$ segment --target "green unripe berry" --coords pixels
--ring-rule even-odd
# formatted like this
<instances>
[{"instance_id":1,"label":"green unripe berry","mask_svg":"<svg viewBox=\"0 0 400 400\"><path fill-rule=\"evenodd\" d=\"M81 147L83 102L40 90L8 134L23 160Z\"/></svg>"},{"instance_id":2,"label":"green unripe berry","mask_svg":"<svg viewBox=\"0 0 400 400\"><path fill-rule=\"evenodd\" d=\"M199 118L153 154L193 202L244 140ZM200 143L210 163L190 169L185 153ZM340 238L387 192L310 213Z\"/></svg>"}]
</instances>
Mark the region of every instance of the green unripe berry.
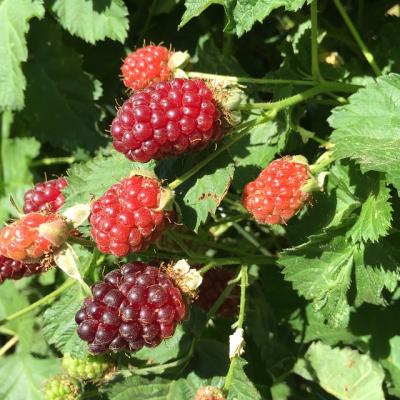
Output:
<instances>
[{"instance_id":1,"label":"green unripe berry","mask_svg":"<svg viewBox=\"0 0 400 400\"><path fill-rule=\"evenodd\" d=\"M48 380L45 385L44 390L44 400L78 400L80 396L80 390L79 388L70 377L57 375Z\"/></svg>"},{"instance_id":2,"label":"green unripe berry","mask_svg":"<svg viewBox=\"0 0 400 400\"><path fill-rule=\"evenodd\" d=\"M73 357L68 353L66 353L63 358L62 363L63 367L69 376L81 380L99 380L114 367L114 364L106 359L105 357L88 355L87 357L83 358L77 358Z\"/></svg>"}]
</instances>

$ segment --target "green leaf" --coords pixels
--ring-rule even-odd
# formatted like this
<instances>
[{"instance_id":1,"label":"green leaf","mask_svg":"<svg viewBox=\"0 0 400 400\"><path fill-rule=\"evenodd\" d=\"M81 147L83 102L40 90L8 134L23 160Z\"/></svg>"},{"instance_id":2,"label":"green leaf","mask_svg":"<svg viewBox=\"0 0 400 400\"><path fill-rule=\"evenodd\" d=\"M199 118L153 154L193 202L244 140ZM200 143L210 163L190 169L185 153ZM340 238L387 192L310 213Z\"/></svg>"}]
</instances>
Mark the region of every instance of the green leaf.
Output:
<instances>
[{"instance_id":1,"label":"green leaf","mask_svg":"<svg viewBox=\"0 0 400 400\"><path fill-rule=\"evenodd\" d=\"M382 384L384 377L384 373L379 364L374 361L367 355L362 355L356 351L347 347L342 349L336 348L332 348L317 341L311 345L307 351L304 360L299 360L295 367L295 372L307 379L312 380L318 384L327 392L341 400L384 400L385 397L382 388Z\"/></svg>"},{"instance_id":2,"label":"green leaf","mask_svg":"<svg viewBox=\"0 0 400 400\"><path fill-rule=\"evenodd\" d=\"M229 391L227 400L261 400L262 398L260 394L253 384L249 379L244 371L244 368L247 363L243 358L237 358L236 362L231 383L229 387Z\"/></svg>"},{"instance_id":3,"label":"green leaf","mask_svg":"<svg viewBox=\"0 0 400 400\"><path fill-rule=\"evenodd\" d=\"M209 214L214 215L217 208L228 190L234 174L234 166L231 157L225 152L212 161L192 178L176 189L176 199L179 203L185 225L189 228L196 231L202 223L206 221ZM182 167L181 171L187 171L204 157L204 152L197 155L186 159Z\"/></svg>"},{"instance_id":4,"label":"green leaf","mask_svg":"<svg viewBox=\"0 0 400 400\"><path fill-rule=\"evenodd\" d=\"M114 184L123 178L128 176L132 170L136 169L152 170L155 164L153 161L146 164L135 163L130 161L123 155L113 151L111 156L104 155L100 155L92 159L87 162L73 165L68 172L68 179L69 185L64 191L66 202L63 209L78 203L87 203L100 196Z\"/></svg>"},{"instance_id":5,"label":"green leaf","mask_svg":"<svg viewBox=\"0 0 400 400\"><path fill-rule=\"evenodd\" d=\"M357 293L355 303L357 306L365 302L378 305L387 305L382 295L382 291L386 289L390 292L394 292L397 286L397 283L400 278L400 252L397 247L392 246L388 240L381 240L379 243L362 246L356 250L354 257L355 265L355 280L357 289Z\"/></svg>"},{"instance_id":6,"label":"green leaf","mask_svg":"<svg viewBox=\"0 0 400 400\"><path fill-rule=\"evenodd\" d=\"M40 147L40 143L33 138L4 138L2 153L3 157L2 161L3 169L4 187L6 195L2 200L2 213L4 212L3 220L10 214L17 217L18 212L10 202L10 195L14 199L18 207L22 209L24 194L27 190L33 186L33 176L29 169L30 162L39 154Z\"/></svg>"},{"instance_id":7,"label":"green leaf","mask_svg":"<svg viewBox=\"0 0 400 400\"><path fill-rule=\"evenodd\" d=\"M0 359L0 375L4 378L0 387L0 396L2 400L14 400L18 399L31 400L43 400L43 385L46 380L59 372L59 362L55 359L37 359L29 355L13 354L13 355Z\"/></svg>"},{"instance_id":8,"label":"green leaf","mask_svg":"<svg viewBox=\"0 0 400 400\"><path fill-rule=\"evenodd\" d=\"M85 342L82 341L78 336L76 332L77 326L75 320L75 315L82 305L84 297L79 284L75 284L46 310L43 316L43 333L49 344L52 344L63 353L70 353L73 355L80 356L87 353Z\"/></svg>"},{"instance_id":9,"label":"green leaf","mask_svg":"<svg viewBox=\"0 0 400 400\"><path fill-rule=\"evenodd\" d=\"M312 300L315 310L321 312L325 319L331 324L335 326L346 326L348 322L350 309L347 298L347 292L350 286L353 261L353 247L348 244L342 236L338 236L332 239L323 235L321 238L315 238L306 244L287 250L281 254L278 262L284 266L284 271L285 279L293 283L293 287L308 300Z\"/></svg>"},{"instance_id":10,"label":"green leaf","mask_svg":"<svg viewBox=\"0 0 400 400\"><path fill-rule=\"evenodd\" d=\"M192 18L197 17L207 9L211 5L216 4L224 6L225 12L227 14L229 22L227 28L232 29L238 36L242 36L243 34L251 29L255 22L262 22L275 8L283 7L288 11L296 11L302 7L306 2L306 0L186 0L185 3L186 10L182 18L179 28L187 24Z\"/></svg>"},{"instance_id":11,"label":"green leaf","mask_svg":"<svg viewBox=\"0 0 400 400\"><path fill-rule=\"evenodd\" d=\"M398 158L400 147L400 132L399 128L400 120L398 111L400 102L400 75L392 74L380 78L360 90L349 98L350 104L335 108L329 120L330 125L335 129L330 139L335 145L335 155L339 158L350 158L359 163L363 171L373 170L385 173L389 181L400 191L400 165Z\"/></svg>"},{"instance_id":12,"label":"green leaf","mask_svg":"<svg viewBox=\"0 0 400 400\"><path fill-rule=\"evenodd\" d=\"M0 109L21 109L24 104L24 92L26 85L26 81L21 68L21 63L27 61L28 53L25 36L29 29L29 20L34 17L41 18L44 13L44 9L42 0L2 0L0 3L0 36L1 40L0 53Z\"/></svg>"},{"instance_id":13,"label":"green leaf","mask_svg":"<svg viewBox=\"0 0 400 400\"><path fill-rule=\"evenodd\" d=\"M52 145L72 149L82 147L89 150L97 148L104 140L96 130L96 125L100 116L100 110L94 105L94 97L95 87L94 83L82 69L82 57L73 49L62 44L62 30L54 23L46 21L32 26L30 37L30 59L25 69L28 82L26 94L26 108L18 115L16 121L20 130L27 132ZM46 44L42 43L45 37ZM46 88L45 94L42 89Z\"/></svg>"},{"instance_id":14,"label":"green leaf","mask_svg":"<svg viewBox=\"0 0 400 400\"><path fill-rule=\"evenodd\" d=\"M0 320L16 312L21 310L29 305L27 298L16 289L15 282L7 281L0 286ZM34 320L32 314L28 314L9 322L4 326L13 331L18 337L18 344L17 344L19 352L25 354L29 353L31 349L33 337L33 328Z\"/></svg>"},{"instance_id":15,"label":"green leaf","mask_svg":"<svg viewBox=\"0 0 400 400\"><path fill-rule=\"evenodd\" d=\"M382 180L381 180L377 191L371 193L363 204L361 210L359 217L355 224L349 232L348 235L350 235L354 241L367 241L369 240L373 242L377 241L380 237L386 235L391 225L392 215L392 207L390 203L390 190L386 187L386 183Z\"/></svg>"},{"instance_id":16,"label":"green leaf","mask_svg":"<svg viewBox=\"0 0 400 400\"><path fill-rule=\"evenodd\" d=\"M56 14L61 25L71 33L92 44L98 41L108 38L119 41L123 43L127 36L129 27L128 10L126 6L122 0L112 0L105 2L101 2L94 0L58 0L53 4L52 9Z\"/></svg>"},{"instance_id":17,"label":"green leaf","mask_svg":"<svg viewBox=\"0 0 400 400\"><path fill-rule=\"evenodd\" d=\"M400 336L394 336L389 339L390 348L390 352L388 356L384 359L380 361L383 367L389 372L391 384L389 389L389 393L397 397L400 397Z\"/></svg>"}]
</instances>

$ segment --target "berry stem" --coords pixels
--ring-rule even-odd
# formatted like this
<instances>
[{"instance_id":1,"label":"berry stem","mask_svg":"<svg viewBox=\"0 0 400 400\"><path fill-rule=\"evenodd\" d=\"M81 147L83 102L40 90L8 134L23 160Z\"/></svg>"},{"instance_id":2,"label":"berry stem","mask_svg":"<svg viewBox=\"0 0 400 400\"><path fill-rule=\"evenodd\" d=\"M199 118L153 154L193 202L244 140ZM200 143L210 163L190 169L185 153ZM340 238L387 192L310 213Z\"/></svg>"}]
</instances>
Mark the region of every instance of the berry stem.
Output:
<instances>
[{"instance_id":1,"label":"berry stem","mask_svg":"<svg viewBox=\"0 0 400 400\"><path fill-rule=\"evenodd\" d=\"M333 0L346 25L360 49L364 57L377 77L383 74L377 64L373 55L366 45L352 21L347 12L341 1L342 0Z\"/></svg>"},{"instance_id":2,"label":"berry stem","mask_svg":"<svg viewBox=\"0 0 400 400\"><path fill-rule=\"evenodd\" d=\"M323 81L320 71L319 65L318 38L318 19L317 15L318 11L317 0L313 0L311 3L311 62L311 68L313 80L319 82Z\"/></svg>"},{"instance_id":3,"label":"berry stem","mask_svg":"<svg viewBox=\"0 0 400 400\"><path fill-rule=\"evenodd\" d=\"M300 126L296 126L295 128L294 126L294 130L299 133L303 140L303 141L307 141L305 140L309 139L313 140L318 143L322 146L327 147L331 146L331 143L322 139L321 139L315 135L316 134Z\"/></svg>"},{"instance_id":4,"label":"berry stem","mask_svg":"<svg viewBox=\"0 0 400 400\"><path fill-rule=\"evenodd\" d=\"M239 125L232 130L229 135L229 139L225 143L225 144L212 153L207 157L203 160L197 164L191 169L179 177L169 184L169 189L174 190L194 175L215 158L232 145L238 141L248 133L248 129L268 120L270 118L265 116L249 121L247 121ZM232 135L237 132L239 133L232 137Z\"/></svg>"},{"instance_id":5,"label":"berry stem","mask_svg":"<svg viewBox=\"0 0 400 400\"><path fill-rule=\"evenodd\" d=\"M0 325L4 324L8 322L16 319L26 314L43 305L50 303L63 292L72 286L76 283L76 281L72 280L67 280L64 284L54 291L28 306L8 316L0 321Z\"/></svg>"},{"instance_id":6,"label":"berry stem","mask_svg":"<svg viewBox=\"0 0 400 400\"><path fill-rule=\"evenodd\" d=\"M31 161L30 164L31 167L44 166L52 165L57 164L71 164L75 161L75 157L71 156L72 157L52 157Z\"/></svg>"},{"instance_id":7,"label":"berry stem","mask_svg":"<svg viewBox=\"0 0 400 400\"><path fill-rule=\"evenodd\" d=\"M272 256L272 255L267 249L263 247L260 243L255 237L255 236L250 234L243 228L237 223L233 223L232 225L239 234L251 244L264 255L268 257Z\"/></svg>"},{"instance_id":8,"label":"berry stem","mask_svg":"<svg viewBox=\"0 0 400 400\"><path fill-rule=\"evenodd\" d=\"M0 349L0 358L6 354L8 350L9 350L17 343L19 339L18 335L15 335L4 344Z\"/></svg>"},{"instance_id":9,"label":"berry stem","mask_svg":"<svg viewBox=\"0 0 400 400\"><path fill-rule=\"evenodd\" d=\"M85 247L94 248L96 248L96 243L88 239L86 239L79 237L74 236L70 236L68 239L68 242L73 243L79 244Z\"/></svg>"},{"instance_id":10,"label":"berry stem","mask_svg":"<svg viewBox=\"0 0 400 400\"><path fill-rule=\"evenodd\" d=\"M236 325L236 329L243 329L244 317L245 317L246 295L246 288L248 284L248 265L242 265L240 272L241 281L240 285L241 289L240 303L239 314L238 320ZM223 388L225 392L228 392L230 386L232 382L234 370L236 362L238 355L235 355L231 360L228 372L225 381L224 388Z\"/></svg>"},{"instance_id":11,"label":"berry stem","mask_svg":"<svg viewBox=\"0 0 400 400\"><path fill-rule=\"evenodd\" d=\"M188 72L187 75L191 78L196 78L214 80L219 80L225 83L232 83L230 84L242 83L267 85L291 84L309 86L313 86L318 84L318 82L307 80L278 79L261 78L241 77L221 75L199 72Z\"/></svg>"},{"instance_id":12,"label":"berry stem","mask_svg":"<svg viewBox=\"0 0 400 400\"><path fill-rule=\"evenodd\" d=\"M314 174L316 174L322 171L329 165L335 161L335 157L332 150L328 150L320 156L316 162L314 164L310 165L310 171Z\"/></svg>"}]
</instances>

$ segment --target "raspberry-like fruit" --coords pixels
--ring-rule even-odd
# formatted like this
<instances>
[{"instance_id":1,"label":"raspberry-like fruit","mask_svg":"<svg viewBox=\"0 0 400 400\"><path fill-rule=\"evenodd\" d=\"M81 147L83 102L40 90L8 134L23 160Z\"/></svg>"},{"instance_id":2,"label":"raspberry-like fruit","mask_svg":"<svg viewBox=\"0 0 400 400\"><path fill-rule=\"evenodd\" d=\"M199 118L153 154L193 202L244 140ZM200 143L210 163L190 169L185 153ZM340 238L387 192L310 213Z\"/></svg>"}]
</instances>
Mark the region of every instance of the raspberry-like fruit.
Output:
<instances>
[{"instance_id":1,"label":"raspberry-like fruit","mask_svg":"<svg viewBox=\"0 0 400 400\"><path fill-rule=\"evenodd\" d=\"M137 351L144 346L155 347L160 344L162 340L172 336L178 323L183 320L186 313L186 308L180 290L166 274L156 267L139 262L125 264L119 269L114 270L107 274L103 280L92 286L92 297L86 299L81 309L77 312L75 319L78 325L78 334L81 339L89 343L89 351L94 354L103 353L109 351L115 352L123 350Z\"/></svg>"},{"instance_id":2,"label":"raspberry-like fruit","mask_svg":"<svg viewBox=\"0 0 400 400\"><path fill-rule=\"evenodd\" d=\"M136 90L144 88L153 83L156 83L168 80L171 75L171 71L168 65L168 62L172 53L170 50L163 46L150 45L139 49L138 49L128 55L125 59L121 68L124 85L131 89Z\"/></svg>"},{"instance_id":3,"label":"raspberry-like fruit","mask_svg":"<svg viewBox=\"0 0 400 400\"><path fill-rule=\"evenodd\" d=\"M105 375L112 369L114 368L114 363L101 356L92 356L90 355L84 358L79 358L73 357L67 352L63 357L62 361L62 365L65 370L67 374L73 378L81 380L97 380L101 379Z\"/></svg>"},{"instance_id":4,"label":"raspberry-like fruit","mask_svg":"<svg viewBox=\"0 0 400 400\"><path fill-rule=\"evenodd\" d=\"M0 284L3 283L7 279L18 280L25 277L42 272L44 268L40 264L36 263L23 263L0 255Z\"/></svg>"},{"instance_id":5,"label":"raspberry-like fruit","mask_svg":"<svg viewBox=\"0 0 400 400\"><path fill-rule=\"evenodd\" d=\"M177 78L170 81L151 85L145 89L135 92L119 109L116 117L111 124L111 132L115 149L124 154L130 160L140 162L147 162L151 159L162 159L168 156L175 156L192 151L197 151L220 139L223 134L221 115L212 92L202 80Z\"/></svg>"},{"instance_id":6,"label":"raspberry-like fruit","mask_svg":"<svg viewBox=\"0 0 400 400\"><path fill-rule=\"evenodd\" d=\"M24 196L24 202L23 209L24 213L28 213L42 211L56 212L61 208L65 200L61 190L69 185L65 178L61 177L61 178L56 179L45 182L41 182L37 184L31 189L26 192Z\"/></svg>"},{"instance_id":7,"label":"raspberry-like fruit","mask_svg":"<svg viewBox=\"0 0 400 400\"><path fill-rule=\"evenodd\" d=\"M203 276L203 281L200 287L198 297L196 301L199 306L205 311L208 311L217 300L230 281L234 277L234 273L230 270L219 268L208 270ZM231 317L236 315L240 301L240 286L235 286L228 297L217 311L217 315L224 317Z\"/></svg>"},{"instance_id":8,"label":"raspberry-like fruit","mask_svg":"<svg viewBox=\"0 0 400 400\"><path fill-rule=\"evenodd\" d=\"M114 185L102 196L93 203L90 219L92 236L101 252L113 254L119 258L133 252L145 251L150 243L155 242L166 228L172 219L173 213L169 211L172 200L172 195L171 191L162 187L157 179L146 176L135 175L125 179Z\"/></svg>"},{"instance_id":9,"label":"raspberry-like fruit","mask_svg":"<svg viewBox=\"0 0 400 400\"><path fill-rule=\"evenodd\" d=\"M64 218L56 214L35 213L31 213L25 215L18 220L2 229L0 233L0 255L19 261L28 262L38 262L41 257L51 252L62 245L68 238L71 228Z\"/></svg>"},{"instance_id":10,"label":"raspberry-like fruit","mask_svg":"<svg viewBox=\"0 0 400 400\"><path fill-rule=\"evenodd\" d=\"M47 381L44 387L44 400L79 400L80 390L76 383L72 379L67 376L59 376L57 375Z\"/></svg>"},{"instance_id":11,"label":"raspberry-like fruit","mask_svg":"<svg viewBox=\"0 0 400 400\"><path fill-rule=\"evenodd\" d=\"M207 386L199 388L195 396L194 400L225 400L225 398L221 390L215 387L211 386Z\"/></svg>"},{"instance_id":12,"label":"raspberry-like fruit","mask_svg":"<svg viewBox=\"0 0 400 400\"><path fill-rule=\"evenodd\" d=\"M310 198L310 194L302 190L304 186L311 176L308 164L304 158L300 156L286 156L271 163L264 169L256 179L245 186L243 196L243 206L251 213L258 223L267 224L284 224L297 213Z\"/></svg>"}]
</instances>

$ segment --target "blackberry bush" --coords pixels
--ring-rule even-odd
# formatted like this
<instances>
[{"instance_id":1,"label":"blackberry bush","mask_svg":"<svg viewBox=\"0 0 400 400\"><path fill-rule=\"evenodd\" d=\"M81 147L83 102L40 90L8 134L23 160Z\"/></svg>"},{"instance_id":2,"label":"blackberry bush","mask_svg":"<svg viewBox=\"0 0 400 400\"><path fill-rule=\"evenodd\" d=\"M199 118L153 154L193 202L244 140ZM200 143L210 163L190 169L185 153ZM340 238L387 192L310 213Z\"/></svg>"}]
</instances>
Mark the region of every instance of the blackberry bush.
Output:
<instances>
[{"instance_id":1,"label":"blackberry bush","mask_svg":"<svg viewBox=\"0 0 400 400\"><path fill-rule=\"evenodd\" d=\"M0 0L0 377L0 400L78 399L271 400L379 400L400 398L400 329L398 325L400 265L400 164L400 60L398 46L400 9L397 1L289 0L176 1Z\"/></svg>"}]
</instances>

